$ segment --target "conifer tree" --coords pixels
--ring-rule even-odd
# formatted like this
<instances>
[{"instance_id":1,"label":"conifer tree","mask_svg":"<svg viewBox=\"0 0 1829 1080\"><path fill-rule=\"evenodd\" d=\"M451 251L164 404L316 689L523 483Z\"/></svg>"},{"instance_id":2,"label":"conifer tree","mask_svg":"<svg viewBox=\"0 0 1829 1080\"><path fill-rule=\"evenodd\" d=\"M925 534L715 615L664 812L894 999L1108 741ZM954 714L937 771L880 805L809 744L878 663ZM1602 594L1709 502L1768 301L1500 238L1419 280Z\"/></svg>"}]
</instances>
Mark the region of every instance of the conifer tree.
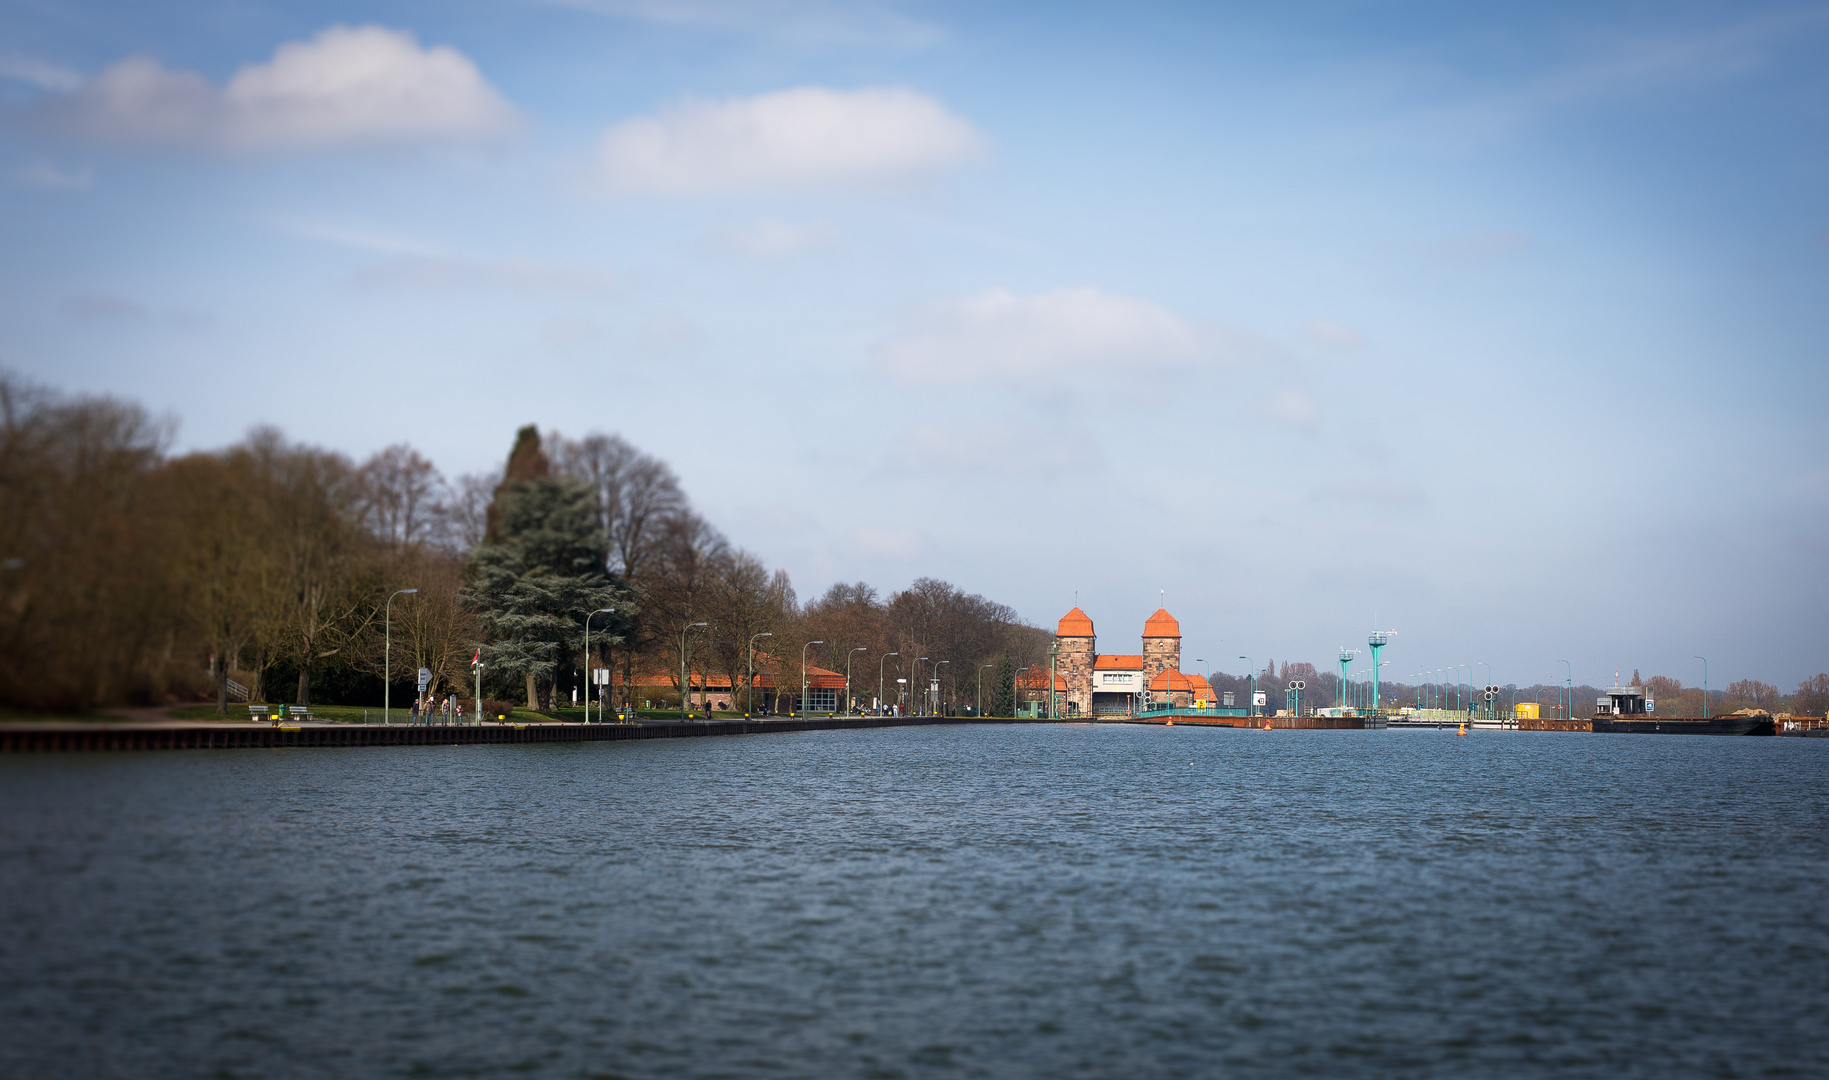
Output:
<instances>
[{"instance_id":1,"label":"conifer tree","mask_svg":"<svg viewBox=\"0 0 1829 1080\"><path fill-rule=\"evenodd\" d=\"M539 708L541 684L553 691L561 662L581 649L585 621L590 612L611 606L626 616L627 596L607 570L607 552L592 491L574 479L551 477L531 427L522 430L506 476L489 513L489 535L472 556L473 579L465 595L486 622L492 642L483 649L484 660L496 672L523 676L529 709ZM613 644L613 631L599 619L592 639Z\"/></svg>"},{"instance_id":2,"label":"conifer tree","mask_svg":"<svg viewBox=\"0 0 1829 1080\"><path fill-rule=\"evenodd\" d=\"M1015 715L1014 665L1009 652L1006 650L1001 660L997 671L994 696L991 704L990 715L1004 717Z\"/></svg>"}]
</instances>

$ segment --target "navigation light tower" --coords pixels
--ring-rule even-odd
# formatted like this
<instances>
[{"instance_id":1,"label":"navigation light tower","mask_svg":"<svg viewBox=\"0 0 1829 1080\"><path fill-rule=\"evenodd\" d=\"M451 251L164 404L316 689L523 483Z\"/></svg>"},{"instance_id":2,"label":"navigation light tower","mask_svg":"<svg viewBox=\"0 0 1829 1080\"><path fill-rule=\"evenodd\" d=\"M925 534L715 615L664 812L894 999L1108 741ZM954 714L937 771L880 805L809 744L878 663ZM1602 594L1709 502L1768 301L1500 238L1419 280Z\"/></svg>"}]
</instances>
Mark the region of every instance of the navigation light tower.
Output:
<instances>
[{"instance_id":1,"label":"navigation light tower","mask_svg":"<svg viewBox=\"0 0 1829 1080\"><path fill-rule=\"evenodd\" d=\"M1390 638L1396 636L1397 630L1375 631L1368 636L1368 644L1371 651L1373 668L1372 675L1372 691L1371 708L1375 713L1379 707L1379 672L1381 651L1388 643Z\"/></svg>"},{"instance_id":2,"label":"navigation light tower","mask_svg":"<svg viewBox=\"0 0 1829 1080\"><path fill-rule=\"evenodd\" d=\"M1338 657L1340 672L1339 681L1337 685L1337 706L1344 706L1348 704L1349 698L1347 692L1347 673L1354 658L1357 654L1358 650L1340 647Z\"/></svg>"}]
</instances>

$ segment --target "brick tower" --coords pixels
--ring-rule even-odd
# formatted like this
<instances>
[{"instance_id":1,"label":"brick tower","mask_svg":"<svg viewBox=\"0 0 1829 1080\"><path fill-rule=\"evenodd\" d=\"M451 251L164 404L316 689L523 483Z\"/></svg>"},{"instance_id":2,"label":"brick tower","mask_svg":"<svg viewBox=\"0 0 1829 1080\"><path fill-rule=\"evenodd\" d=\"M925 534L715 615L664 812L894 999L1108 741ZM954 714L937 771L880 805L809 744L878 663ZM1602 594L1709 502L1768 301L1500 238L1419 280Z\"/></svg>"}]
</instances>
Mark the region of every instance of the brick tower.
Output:
<instances>
[{"instance_id":1,"label":"brick tower","mask_svg":"<svg viewBox=\"0 0 1829 1080\"><path fill-rule=\"evenodd\" d=\"M1077 605L1058 622L1056 634L1059 649L1057 673L1065 684L1063 712L1083 716L1092 715L1093 674L1096 652L1096 640L1093 622Z\"/></svg>"},{"instance_id":2,"label":"brick tower","mask_svg":"<svg viewBox=\"0 0 1829 1080\"><path fill-rule=\"evenodd\" d=\"M1142 637L1143 680L1146 686L1151 685L1156 676L1165 670L1179 671L1181 640L1178 621L1163 608L1159 608L1146 622Z\"/></svg>"}]
</instances>

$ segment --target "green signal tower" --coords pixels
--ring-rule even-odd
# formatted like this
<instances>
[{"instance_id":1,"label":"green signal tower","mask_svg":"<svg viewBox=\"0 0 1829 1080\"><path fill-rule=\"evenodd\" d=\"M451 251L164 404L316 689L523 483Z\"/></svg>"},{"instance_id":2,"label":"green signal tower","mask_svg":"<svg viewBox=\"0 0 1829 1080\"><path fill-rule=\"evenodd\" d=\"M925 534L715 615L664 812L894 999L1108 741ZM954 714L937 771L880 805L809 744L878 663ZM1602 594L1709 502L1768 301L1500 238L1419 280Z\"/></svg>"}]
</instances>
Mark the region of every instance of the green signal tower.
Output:
<instances>
[{"instance_id":1,"label":"green signal tower","mask_svg":"<svg viewBox=\"0 0 1829 1080\"><path fill-rule=\"evenodd\" d=\"M1337 706L1346 706L1349 700L1347 692L1347 672L1358 651L1341 647L1339 651L1338 659L1340 667L1340 675L1337 687Z\"/></svg>"},{"instance_id":2,"label":"green signal tower","mask_svg":"<svg viewBox=\"0 0 1829 1080\"><path fill-rule=\"evenodd\" d=\"M1379 707L1379 679L1380 655L1390 638L1396 636L1397 630L1375 631L1370 634L1368 640L1372 658L1372 694L1371 707L1375 714Z\"/></svg>"}]
</instances>

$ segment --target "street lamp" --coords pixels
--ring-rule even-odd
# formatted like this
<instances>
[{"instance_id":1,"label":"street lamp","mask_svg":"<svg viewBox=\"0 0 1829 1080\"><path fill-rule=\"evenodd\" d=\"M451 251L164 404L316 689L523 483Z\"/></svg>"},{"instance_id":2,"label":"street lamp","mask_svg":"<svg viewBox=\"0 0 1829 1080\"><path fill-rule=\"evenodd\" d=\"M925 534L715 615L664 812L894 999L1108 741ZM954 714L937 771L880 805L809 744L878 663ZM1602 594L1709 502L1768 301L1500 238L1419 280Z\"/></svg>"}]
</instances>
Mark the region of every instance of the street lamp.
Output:
<instances>
[{"instance_id":1,"label":"street lamp","mask_svg":"<svg viewBox=\"0 0 1829 1080\"><path fill-rule=\"evenodd\" d=\"M612 613L617 609L611 608L602 608L587 614L584 632L584 654L587 674L591 672L590 663L589 634L590 619L596 614L607 613ZM589 723L589 683L587 683L587 695L585 717L585 722ZM599 703L599 722L602 722L602 705L603 691L599 691L598 699Z\"/></svg>"},{"instance_id":2,"label":"street lamp","mask_svg":"<svg viewBox=\"0 0 1829 1080\"><path fill-rule=\"evenodd\" d=\"M391 600L396 596L406 594L416 594L420 591L416 588L405 588L391 593L384 605L384 725L390 723L389 714L391 703Z\"/></svg>"},{"instance_id":3,"label":"street lamp","mask_svg":"<svg viewBox=\"0 0 1829 1080\"><path fill-rule=\"evenodd\" d=\"M950 660L943 660L935 663L932 675L932 700L931 705L936 711L929 715L941 715L938 711L940 705L939 698L939 676L938 667L950 663Z\"/></svg>"},{"instance_id":4,"label":"street lamp","mask_svg":"<svg viewBox=\"0 0 1829 1080\"><path fill-rule=\"evenodd\" d=\"M1237 658L1248 660L1248 688L1247 715L1255 718L1255 663L1251 658L1242 655Z\"/></svg>"},{"instance_id":5,"label":"street lamp","mask_svg":"<svg viewBox=\"0 0 1829 1080\"><path fill-rule=\"evenodd\" d=\"M1572 686L1572 666L1567 659L1558 660L1565 664L1566 675L1565 679L1566 701L1564 708L1564 720L1572 720L1573 691Z\"/></svg>"},{"instance_id":6,"label":"street lamp","mask_svg":"<svg viewBox=\"0 0 1829 1080\"><path fill-rule=\"evenodd\" d=\"M879 711L884 707L884 666L889 657L899 657L899 652L889 652L879 659L879 692L876 700Z\"/></svg>"},{"instance_id":7,"label":"street lamp","mask_svg":"<svg viewBox=\"0 0 1829 1080\"><path fill-rule=\"evenodd\" d=\"M983 715L982 698L982 671L996 666L992 664L987 664L980 667L977 674L977 699L975 708L979 718L982 719Z\"/></svg>"},{"instance_id":8,"label":"street lamp","mask_svg":"<svg viewBox=\"0 0 1829 1080\"><path fill-rule=\"evenodd\" d=\"M1708 702L1708 675L1707 662L1706 658L1697 655L1692 657L1702 661L1703 665L1703 695L1702 699L1703 707L1703 719L1709 719Z\"/></svg>"},{"instance_id":9,"label":"street lamp","mask_svg":"<svg viewBox=\"0 0 1829 1080\"><path fill-rule=\"evenodd\" d=\"M682 721L690 719L689 703L690 699L689 664L689 656L687 650L687 635L690 629L707 626L708 622L700 621L685 626L681 632L681 644L680 648L682 663Z\"/></svg>"},{"instance_id":10,"label":"street lamp","mask_svg":"<svg viewBox=\"0 0 1829 1080\"><path fill-rule=\"evenodd\" d=\"M754 681L754 652L755 642L759 637L774 636L771 632L764 632L753 635L748 641L748 697L746 717L754 714L753 701Z\"/></svg>"},{"instance_id":11,"label":"street lamp","mask_svg":"<svg viewBox=\"0 0 1829 1080\"><path fill-rule=\"evenodd\" d=\"M808 685L806 669L807 665L806 655L807 649L814 645L824 645L823 640L815 640L803 644L800 714L804 716L807 711L807 695Z\"/></svg>"},{"instance_id":12,"label":"street lamp","mask_svg":"<svg viewBox=\"0 0 1829 1080\"><path fill-rule=\"evenodd\" d=\"M855 647L847 654L846 665L846 676L845 703L846 715L852 714L851 685L851 668L852 658L856 652L868 651L867 647Z\"/></svg>"},{"instance_id":13,"label":"street lamp","mask_svg":"<svg viewBox=\"0 0 1829 1080\"><path fill-rule=\"evenodd\" d=\"M907 690L910 697L910 703L914 710L913 715L921 715L919 705L915 703L913 695L918 684L918 664L930 659L924 656L918 656L911 661L911 671L906 684Z\"/></svg>"}]
</instances>

